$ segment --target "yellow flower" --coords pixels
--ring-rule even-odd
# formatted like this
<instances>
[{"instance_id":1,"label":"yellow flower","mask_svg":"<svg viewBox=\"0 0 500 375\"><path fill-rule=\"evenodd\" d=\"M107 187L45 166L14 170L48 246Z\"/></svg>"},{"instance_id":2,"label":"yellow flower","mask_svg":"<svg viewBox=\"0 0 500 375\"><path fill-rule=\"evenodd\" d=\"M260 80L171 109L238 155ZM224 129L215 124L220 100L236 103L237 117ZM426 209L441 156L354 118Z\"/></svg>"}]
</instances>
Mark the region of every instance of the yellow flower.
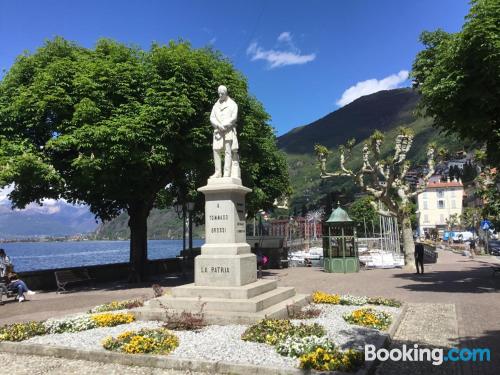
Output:
<instances>
[{"instance_id":1,"label":"yellow flower","mask_svg":"<svg viewBox=\"0 0 500 375\"><path fill-rule=\"evenodd\" d=\"M315 291L312 296L313 303L337 304L341 303L340 302L340 296L336 294L328 294L324 292L319 291Z\"/></svg>"},{"instance_id":2,"label":"yellow flower","mask_svg":"<svg viewBox=\"0 0 500 375\"><path fill-rule=\"evenodd\" d=\"M91 319L100 327L110 327L122 324L132 323L135 319L135 316L130 313L120 313L116 314L110 313L104 313L102 314L95 314L91 315Z\"/></svg>"}]
</instances>

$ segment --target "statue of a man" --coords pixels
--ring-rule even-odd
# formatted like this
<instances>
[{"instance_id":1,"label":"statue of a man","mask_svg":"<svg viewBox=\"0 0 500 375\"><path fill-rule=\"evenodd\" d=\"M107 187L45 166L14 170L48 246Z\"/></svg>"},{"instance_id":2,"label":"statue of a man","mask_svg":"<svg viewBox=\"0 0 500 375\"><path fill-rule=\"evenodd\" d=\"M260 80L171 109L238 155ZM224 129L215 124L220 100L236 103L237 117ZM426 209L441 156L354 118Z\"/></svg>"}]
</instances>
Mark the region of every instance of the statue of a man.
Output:
<instances>
[{"instance_id":1,"label":"statue of a man","mask_svg":"<svg viewBox=\"0 0 500 375\"><path fill-rule=\"evenodd\" d=\"M226 87L222 85L218 87L219 98L213 107L210 118L211 123L214 128L213 141L213 147L215 172L210 178L231 177L240 178L240 173L238 149L239 148L236 130L236 123L238 111L238 105L228 96ZM222 153L224 153L224 171L222 175Z\"/></svg>"}]
</instances>

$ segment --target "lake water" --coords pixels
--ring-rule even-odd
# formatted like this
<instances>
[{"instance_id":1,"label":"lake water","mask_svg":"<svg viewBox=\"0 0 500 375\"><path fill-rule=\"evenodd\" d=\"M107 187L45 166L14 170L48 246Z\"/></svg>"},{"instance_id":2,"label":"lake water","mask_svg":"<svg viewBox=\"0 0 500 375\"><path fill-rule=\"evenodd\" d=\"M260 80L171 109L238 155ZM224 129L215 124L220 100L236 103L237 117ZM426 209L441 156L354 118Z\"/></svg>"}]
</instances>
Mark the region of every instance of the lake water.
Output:
<instances>
[{"instance_id":1,"label":"lake water","mask_svg":"<svg viewBox=\"0 0 500 375\"><path fill-rule=\"evenodd\" d=\"M16 272L22 272L38 270L106 264L115 263L123 263L129 261L129 241L81 241L77 242L20 242L0 244L0 248L4 248L13 263ZM157 259L173 258L179 255L182 248L182 240L148 240L148 258L152 260ZM202 240L193 240L193 247L199 247L205 242Z\"/></svg>"}]
</instances>

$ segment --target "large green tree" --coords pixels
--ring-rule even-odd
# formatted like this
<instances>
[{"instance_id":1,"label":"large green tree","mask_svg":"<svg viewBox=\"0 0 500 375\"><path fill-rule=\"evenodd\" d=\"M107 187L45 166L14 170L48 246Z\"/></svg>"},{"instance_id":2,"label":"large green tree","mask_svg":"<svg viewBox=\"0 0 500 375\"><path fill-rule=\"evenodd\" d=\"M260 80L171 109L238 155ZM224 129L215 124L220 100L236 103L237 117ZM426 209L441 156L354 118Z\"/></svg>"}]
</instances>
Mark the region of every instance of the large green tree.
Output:
<instances>
[{"instance_id":1,"label":"large green tree","mask_svg":"<svg viewBox=\"0 0 500 375\"><path fill-rule=\"evenodd\" d=\"M374 201L372 196L368 195L355 200L349 208L348 213L351 219L356 222L358 228L358 232L360 236L366 232L374 232L375 228L379 229L379 216L377 211L372 202Z\"/></svg>"},{"instance_id":2,"label":"large green tree","mask_svg":"<svg viewBox=\"0 0 500 375\"><path fill-rule=\"evenodd\" d=\"M127 46L108 39L99 40L92 50L60 38L47 42L33 54L26 53L18 58L0 83L0 185L15 184L10 197L14 208L22 208L32 202L40 202L45 198L64 198L70 202L87 204L98 219L106 221L125 211L129 214L130 239L130 259L133 273L140 278L145 276L147 255L147 217L154 206L167 206L180 195L181 200L189 195L195 197L195 188L204 184L214 169L211 158L212 128L209 122L211 108L216 99L218 85L225 84L239 107L238 129L240 145L242 176L245 185L254 190L247 200L249 213L270 208L274 199L290 191L285 159L277 149L273 130L268 124L269 117L259 102L249 94L245 78L221 55L209 49L194 49L186 42L171 43L167 46L155 44L148 50ZM203 198L198 195L199 209Z\"/></svg>"},{"instance_id":3,"label":"large green tree","mask_svg":"<svg viewBox=\"0 0 500 375\"><path fill-rule=\"evenodd\" d=\"M472 0L470 11L460 32L451 34L440 30L432 32L423 32L420 38L426 49L417 54L413 67L412 75L416 89L421 93L421 107L426 114L433 117L436 126L449 133L457 133L463 138L486 144L489 161L497 166L500 160L500 2L496 0Z\"/></svg>"}]
</instances>

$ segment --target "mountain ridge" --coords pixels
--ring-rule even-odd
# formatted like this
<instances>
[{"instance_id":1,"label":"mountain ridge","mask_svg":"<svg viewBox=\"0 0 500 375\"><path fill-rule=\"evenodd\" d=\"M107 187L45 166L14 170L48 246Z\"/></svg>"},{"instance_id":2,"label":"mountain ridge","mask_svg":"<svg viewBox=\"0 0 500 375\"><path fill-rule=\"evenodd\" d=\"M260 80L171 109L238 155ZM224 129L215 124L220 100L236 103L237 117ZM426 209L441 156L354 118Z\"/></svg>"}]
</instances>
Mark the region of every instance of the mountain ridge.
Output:
<instances>
[{"instance_id":1,"label":"mountain ridge","mask_svg":"<svg viewBox=\"0 0 500 375\"><path fill-rule=\"evenodd\" d=\"M413 90L409 88L386 90L361 97L343 107L336 110L309 124L296 127L278 138L278 147L289 154L297 154L310 153L315 143L321 143L330 148L343 144L350 138L365 139L376 129L384 131L400 125L404 125L416 121L413 113L420 96ZM345 131L345 125L351 130L356 129L354 133Z\"/></svg>"}]
</instances>

